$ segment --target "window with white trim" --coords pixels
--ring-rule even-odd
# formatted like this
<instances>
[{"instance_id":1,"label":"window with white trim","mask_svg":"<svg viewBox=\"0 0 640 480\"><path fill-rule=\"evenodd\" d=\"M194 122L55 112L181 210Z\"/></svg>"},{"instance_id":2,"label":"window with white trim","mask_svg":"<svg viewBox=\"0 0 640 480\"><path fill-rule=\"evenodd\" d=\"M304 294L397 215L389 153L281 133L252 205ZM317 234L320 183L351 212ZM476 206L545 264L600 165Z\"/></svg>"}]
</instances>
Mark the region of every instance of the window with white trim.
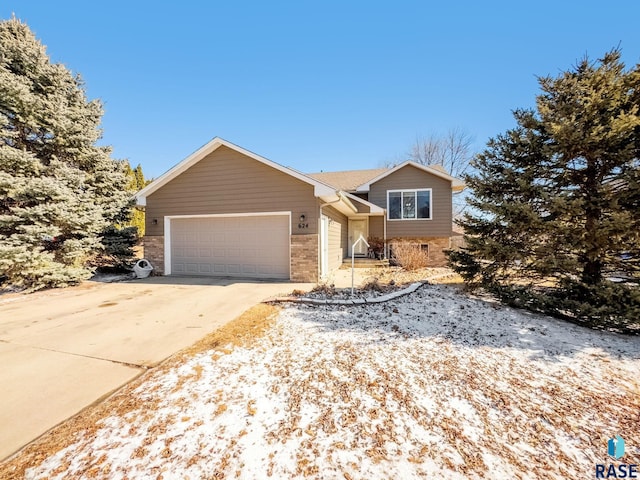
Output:
<instances>
[{"instance_id":1,"label":"window with white trim","mask_svg":"<svg viewBox=\"0 0 640 480\"><path fill-rule=\"evenodd\" d=\"M432 219L431 202L431 189L414 189L410 190L387 190L387 210L389 220L405 220L428 219Z\"/></svg>"}]
</instances>

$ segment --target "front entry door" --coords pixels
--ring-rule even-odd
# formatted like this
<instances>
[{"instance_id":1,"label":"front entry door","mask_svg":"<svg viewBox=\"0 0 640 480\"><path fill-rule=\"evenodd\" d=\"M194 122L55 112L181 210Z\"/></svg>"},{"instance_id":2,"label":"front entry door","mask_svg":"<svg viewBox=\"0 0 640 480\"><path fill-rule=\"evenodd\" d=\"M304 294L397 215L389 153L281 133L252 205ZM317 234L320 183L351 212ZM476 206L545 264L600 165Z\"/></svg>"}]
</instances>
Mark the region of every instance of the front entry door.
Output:
<instances>
[{"instance_id":1,"label":"front entry door","mask_svg":"<svg viewBox=\"0 0 640 480\"><path fill-rule=\"evenodd\" d=\"M355 250L352 254L351 250L353 245L360 237L362 235L366 241L368 234L368 224L367 219L359 219L357 220L349 220L349 256L367 256L368 250L366 245L364 242L360 242L356 245Z\"/></svg>"}]
</instances>

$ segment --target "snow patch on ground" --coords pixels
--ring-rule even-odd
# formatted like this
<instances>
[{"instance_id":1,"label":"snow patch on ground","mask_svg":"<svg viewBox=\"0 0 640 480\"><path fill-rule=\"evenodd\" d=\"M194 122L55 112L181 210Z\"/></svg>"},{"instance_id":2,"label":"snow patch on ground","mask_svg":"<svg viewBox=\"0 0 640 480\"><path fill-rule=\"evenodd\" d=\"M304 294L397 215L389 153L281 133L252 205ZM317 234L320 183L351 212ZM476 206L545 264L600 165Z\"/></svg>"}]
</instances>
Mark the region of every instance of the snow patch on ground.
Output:
<instances>
[{"instance_id":1,"label":"snow patch on ground","mask_svg":"<svg viewBox=\"0 0 640 480\"><path fill-rule=\"evenodd\" d=\"M109 283L120 282L135 279L136 275L132 272L116 273L109 273L97 272L88 280L90 281L104 283Z\"/></svg>"},{"instance_id":2,"label":"snow patch on ground","mask_svg":"<svg viewBox=\"0 0 640 480\"><path fill-rule=\"evenodd\" d=\"M640 339L593 331L557 320L507 308L468 297L448 286L424 286L414 293L384 304L357 306L291 306L283 311L272 330L250 347L200 353L168 373L150 372L148 380L134 392L136 407L126 415L106 418L91 432L79 432L77 442L26 471L29 479L98 478L320 478L365 479L400 478L586 478L592 476L595 462L606 462L606 439L620 433L630 445L640 445ZM638 450L627 453L631 462Z\"/></svg>"}]
</instances>

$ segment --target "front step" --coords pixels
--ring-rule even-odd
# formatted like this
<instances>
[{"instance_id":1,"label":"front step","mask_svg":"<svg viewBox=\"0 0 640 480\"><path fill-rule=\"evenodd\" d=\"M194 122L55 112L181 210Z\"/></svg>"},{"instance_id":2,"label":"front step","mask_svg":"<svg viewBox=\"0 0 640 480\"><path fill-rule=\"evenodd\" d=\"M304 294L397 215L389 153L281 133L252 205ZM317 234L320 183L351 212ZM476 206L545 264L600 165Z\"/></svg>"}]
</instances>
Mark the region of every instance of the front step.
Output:
<instances>
[{"instance_id":1,"label":"front step","mask_svg":"<svg viewBox=\"0 0 640 480\"><path fill-rule=\"evenodd\" d=\"M354 268L380 268L389 266L389 260L385 259L381 260L364 257L356 257L354 260ZM352 258L345 258L343 261L342 268L351 268L352 264Z\"/></svg>"}]
</instances>

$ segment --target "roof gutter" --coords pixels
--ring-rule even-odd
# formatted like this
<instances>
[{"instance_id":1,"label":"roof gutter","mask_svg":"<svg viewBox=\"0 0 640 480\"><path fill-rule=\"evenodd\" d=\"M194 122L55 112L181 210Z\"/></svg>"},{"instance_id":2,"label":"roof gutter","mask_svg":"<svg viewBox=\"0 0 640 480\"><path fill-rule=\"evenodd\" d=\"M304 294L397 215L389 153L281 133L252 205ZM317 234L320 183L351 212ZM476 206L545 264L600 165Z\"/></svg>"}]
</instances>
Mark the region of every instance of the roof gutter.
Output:
<instances>
[{"instance_id":1,"label":"roof gutter","mask_svg":"<svg viewBox=\"0 0 640 480\"><path fill-rule=\"evenodd\" d=\"M354 213L358 213L358 211L357 207L355 207L351 201L342 191L338 191L337 194L339 198L339 200L342 200L349 208L353 210Z\"/></svg>"}]
</instances>

